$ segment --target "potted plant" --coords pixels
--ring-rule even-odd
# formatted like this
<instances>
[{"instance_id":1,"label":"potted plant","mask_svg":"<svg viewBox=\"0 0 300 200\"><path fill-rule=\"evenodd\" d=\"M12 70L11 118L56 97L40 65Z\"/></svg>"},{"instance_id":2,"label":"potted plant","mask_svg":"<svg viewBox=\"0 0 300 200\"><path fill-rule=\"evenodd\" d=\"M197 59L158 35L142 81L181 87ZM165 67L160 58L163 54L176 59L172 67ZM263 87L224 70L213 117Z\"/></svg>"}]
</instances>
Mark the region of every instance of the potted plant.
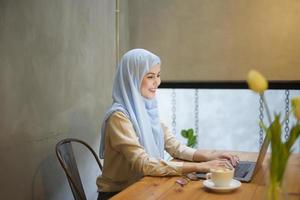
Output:
<instances>
[{"instance_id":1,"label":"potted plant","mask_svg":"<svg viewBox=\"0 0 300 200\"><path fill-rule=\"evenodd\" d=\"M187 146L194 148L197 146L197 136L193 129L186 129L188 130L183 129L181 132L182 137L183 137L187 139Z\"/></svg>"}]
</instances>

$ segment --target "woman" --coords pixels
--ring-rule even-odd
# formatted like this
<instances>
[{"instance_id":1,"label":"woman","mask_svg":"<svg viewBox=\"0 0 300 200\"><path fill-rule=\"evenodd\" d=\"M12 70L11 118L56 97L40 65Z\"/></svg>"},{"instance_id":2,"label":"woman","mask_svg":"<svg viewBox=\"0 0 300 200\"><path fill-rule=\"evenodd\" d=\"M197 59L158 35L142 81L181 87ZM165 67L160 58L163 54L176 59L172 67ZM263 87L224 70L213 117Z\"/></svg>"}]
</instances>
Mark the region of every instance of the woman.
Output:
<instances>
[{"instance_id":1,"label":"woman","mask_svg":"<svg viewBox=\"0 0 300 200\"><path fill-rule=\"evenodd\" d=\"M99 193L98 199L106 199L135 182L145 175L154 176L168 176L181 175L193 172L205 172L214 167L231 167L237 164L238 158L229 154L203 153L201 151L190 148L179 143L166 127L160 123L159 119L156 98L155 100L156 91L161 82L160 75L161 62L159 57L148 51L143 49L133 49L125 54L119 63L113 87L113 104L105 115L101 130L100 157L104 159L104 163L102 175L98 177L97 182ZM164 150L174 157L181 160L194 161L192 162L163 161Z\"/></svg>"}]
</instances>

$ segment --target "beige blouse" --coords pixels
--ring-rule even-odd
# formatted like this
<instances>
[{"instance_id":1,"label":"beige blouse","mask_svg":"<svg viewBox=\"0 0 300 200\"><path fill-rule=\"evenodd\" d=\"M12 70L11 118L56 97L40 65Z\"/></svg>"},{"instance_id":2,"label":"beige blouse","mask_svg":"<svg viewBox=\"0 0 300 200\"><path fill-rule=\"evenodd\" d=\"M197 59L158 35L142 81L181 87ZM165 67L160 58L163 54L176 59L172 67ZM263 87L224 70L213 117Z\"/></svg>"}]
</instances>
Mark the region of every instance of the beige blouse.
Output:
<instances>
[{"instance_id":1,"label":"beige blouse","mask_svg":"<svg viewBox=\"0 0 300 200\"><path fill-rule=\"evenodd\" d=\"M156 159L149 156L139 142L132 124L130 120L121 112L115 112L110 117L107 122L105 136L106 134L105 141L104 164L102 174L97 179L98 191L107 192L119 191L127 187L144 176L167 176L182 175L182 170L183 162L167 161L160 159ZM165 149L172 157L191 161L196 150L181 144L169 131L166 126L162 125L164 135Z\"/></svg>"}]
</instances>

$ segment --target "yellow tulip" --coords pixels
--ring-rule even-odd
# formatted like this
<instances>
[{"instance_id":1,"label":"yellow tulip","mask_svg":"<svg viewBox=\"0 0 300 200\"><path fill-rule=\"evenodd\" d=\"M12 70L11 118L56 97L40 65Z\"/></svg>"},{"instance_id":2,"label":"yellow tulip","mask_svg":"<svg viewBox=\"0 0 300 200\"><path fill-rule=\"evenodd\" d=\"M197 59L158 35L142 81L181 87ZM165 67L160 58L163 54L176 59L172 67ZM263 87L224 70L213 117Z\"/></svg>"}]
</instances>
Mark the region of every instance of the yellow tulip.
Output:
<instances>
[{"instance_id":1,"label":"yellow tulip","mask_svg":"<svg viewBox=\"0 0 300 200\"><path fill-rule=\"evenodd\" d=\"M260 93L264 92L268 87L268 82L263 75L261 75L258 71L254 70L250 70L248 73L247 80L248 85L251 90L255 92Z\"/></svg>"},{"instance_id":2,"label":"yellow tulip","mask_svg":"<svg viewBox=\"0 0 300 200\"><path fill-rule=\"evenodd\" d=\"M294 97L291 101L293 111L294 115L297 119L298 120L300 120L300 97Z\"/></svg>"}]
</instances>

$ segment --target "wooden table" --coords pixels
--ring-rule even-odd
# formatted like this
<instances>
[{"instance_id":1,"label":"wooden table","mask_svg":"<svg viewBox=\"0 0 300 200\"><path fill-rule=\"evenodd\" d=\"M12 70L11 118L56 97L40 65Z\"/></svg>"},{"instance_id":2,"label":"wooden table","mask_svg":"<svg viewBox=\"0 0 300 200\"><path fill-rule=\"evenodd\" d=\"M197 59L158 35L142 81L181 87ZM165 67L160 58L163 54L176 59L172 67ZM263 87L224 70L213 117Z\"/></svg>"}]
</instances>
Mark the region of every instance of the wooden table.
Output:
<instances>
[{"instance_id":1,"label":"wooden table","mask_svg":"<svg viewBox=\"0 0 300 200\"><path fill-rule=\"evenodd\" d=\"M267 190L266 189L266 185L268 173L267 168L267 160L266 158L263 164L250 183L242 183L241 187L233 191L226 193L218 193L211 191L203 186L203 180L193 181L189 181L188 184L182 187L178 184L174 182L181 177L145 177L136 183L127 188L111 199L115 200L131 200L135 199L138 200L159 199L190 200L194 199L201 200L208 200L212 199L223 200L249 200L247 199L255 200L266 199ZM300 154L294 154L290 157L285 176L284 189L287 199L292 200L300 200ZM231 152L238 155L243 160L255 161L258 153L236 152Z\"/></svg>"}]
</instances>

